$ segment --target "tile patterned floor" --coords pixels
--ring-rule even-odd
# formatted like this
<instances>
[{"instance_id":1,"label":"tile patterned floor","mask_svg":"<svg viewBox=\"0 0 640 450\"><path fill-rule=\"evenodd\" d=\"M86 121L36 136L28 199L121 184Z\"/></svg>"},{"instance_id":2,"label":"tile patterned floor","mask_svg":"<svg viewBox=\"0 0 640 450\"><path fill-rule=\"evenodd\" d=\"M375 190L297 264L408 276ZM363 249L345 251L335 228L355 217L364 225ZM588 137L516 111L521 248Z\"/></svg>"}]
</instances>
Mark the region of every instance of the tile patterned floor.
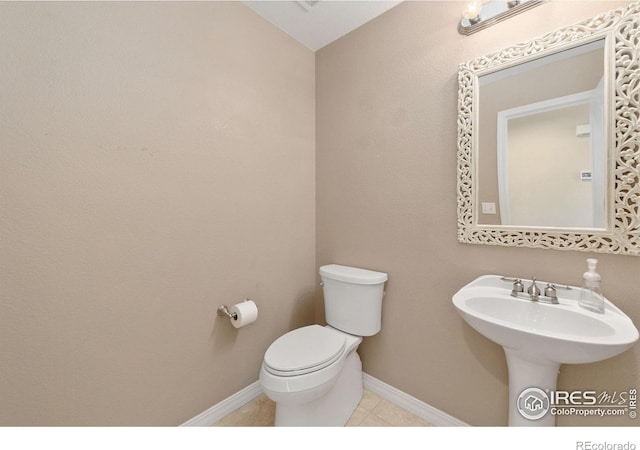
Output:
<instances>
[{"instance_id":1,"label":"tile patterned floor","mask_svg":"<svg viewBox=\"0 0 640 450\"><path fill-rule=\"evenodd\" d=\"M345 426L357 426L364 427L368 426L379 427L399 426L403 427L414 426L431 426L427 422L373 393L365 390L361 401L348 422ZM256 399L231 413L215 424L215 426L274 426L275 403L263 394Z\"/></svg>"}]
</instances>

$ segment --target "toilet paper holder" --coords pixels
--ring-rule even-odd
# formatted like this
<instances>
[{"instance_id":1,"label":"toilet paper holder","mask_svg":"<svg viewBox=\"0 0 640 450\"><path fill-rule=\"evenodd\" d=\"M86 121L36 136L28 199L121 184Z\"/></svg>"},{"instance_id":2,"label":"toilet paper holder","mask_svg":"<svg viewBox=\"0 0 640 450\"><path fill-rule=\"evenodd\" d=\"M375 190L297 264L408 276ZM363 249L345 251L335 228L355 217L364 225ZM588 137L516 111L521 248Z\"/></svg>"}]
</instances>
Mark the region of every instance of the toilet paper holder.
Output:
<instances>
[{"instance_id":1,"label":"toilet paper holder","mask_svg":"<svg viewBox=\"0 0 640 450\"><path fill-rule=\"evenodd\" d=\"M233 314L231 313L226 305L223 305L217 308L217 315L220 316L227 317L231 320L237 320L237 314Z\"/></svg>"},{"instance_id":2,"label":"toilet paper holder","mask_svg":"<svg viewBox=\"0 0 640 450\"><path fill-rule=\"evenodd\" d=\"M220 316L229 318L231 320L236 320L238 319L237 314L233 313L230 312L228 307L225 305L223 305L217 308L217 315ZM245 302L251 300L249 299L244 299Z\"/></svg>"}]
</instances>

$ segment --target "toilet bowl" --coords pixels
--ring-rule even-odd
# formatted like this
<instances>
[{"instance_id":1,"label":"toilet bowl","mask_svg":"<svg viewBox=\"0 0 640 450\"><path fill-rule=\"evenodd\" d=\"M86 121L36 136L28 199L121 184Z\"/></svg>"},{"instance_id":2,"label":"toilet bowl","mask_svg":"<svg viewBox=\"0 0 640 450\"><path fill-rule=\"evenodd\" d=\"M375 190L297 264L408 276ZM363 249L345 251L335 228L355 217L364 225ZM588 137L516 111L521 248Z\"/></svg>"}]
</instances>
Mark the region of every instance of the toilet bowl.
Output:
<instances>
[{"instance_id":1,"label":"toilet bowl","mask_svg":"<svg viewBox=\"0 0 640 450\"><path fill-rule=\"evenodd\" d=\"M311 325L288 332L273 342L266 351L260 372L259 379L266 395L276 403L275 426L344 426L362 398L362 365L357 350L364 336L374 335L380 330L383 287L388 274L336 264L320 267L328 326Z\"/></svg>"},{"instance_id":2,"label":"toilet bowl","mask_svg":"<svg viewBox=\"0 0 640 450\"><path fill-rule=\"evenodd\" d=\"M282 336L271 345L265 355L259 378L266 395L276 402L275 426L340 426L345 424L357 406L362 395L362 366L356 350L363 338L345 333L327 326L312 325L297 329Z\"/></svg>"}]
</instances>

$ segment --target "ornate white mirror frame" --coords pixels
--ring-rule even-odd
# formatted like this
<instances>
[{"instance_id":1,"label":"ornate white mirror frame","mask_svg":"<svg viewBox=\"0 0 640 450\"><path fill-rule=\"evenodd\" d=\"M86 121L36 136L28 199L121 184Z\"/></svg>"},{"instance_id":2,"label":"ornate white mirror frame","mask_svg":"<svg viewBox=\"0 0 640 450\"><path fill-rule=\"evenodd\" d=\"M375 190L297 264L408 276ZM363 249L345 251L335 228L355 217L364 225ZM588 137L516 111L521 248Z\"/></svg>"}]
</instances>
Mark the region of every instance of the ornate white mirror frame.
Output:
<instances>
[{"instance_id":1,"label":"ornate white mirror frame","mask_svg":"<svg viewBox=\"0 0 640 450\"><path fill-rule=\"evenodd\" d=\"M635 255L640 255L640 15L640 2L634 2L630 6L614 10L594 18L547 34L539 38L460 64L458 76L458 119L457 184L458 240L465 243L531 247ZM478 224L477 174L478 146L477 126L478 122L479 76L487 74L593 41L605 38L605 78L609 79L610 92L607 103L609 114L607 208L606 229L553 228L533 226L523 227Z\"/></svg>"}]
</instances>

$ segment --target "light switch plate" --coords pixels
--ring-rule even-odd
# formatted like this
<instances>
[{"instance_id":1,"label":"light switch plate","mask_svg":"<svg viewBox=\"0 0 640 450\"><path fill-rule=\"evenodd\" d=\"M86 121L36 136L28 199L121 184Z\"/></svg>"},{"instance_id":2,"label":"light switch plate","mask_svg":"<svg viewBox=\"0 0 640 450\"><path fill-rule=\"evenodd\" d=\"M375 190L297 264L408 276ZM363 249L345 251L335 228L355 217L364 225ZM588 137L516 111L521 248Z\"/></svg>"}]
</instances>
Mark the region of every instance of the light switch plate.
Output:
<instances>
[{"instance_id":1,"label":"light switch plate","mask_svg":"<svg viewBox=\"0 0 640 450\"><path fill-rule=\"evenodd\" d=\"M496 214L496 204L492 202L482 202L481 205L483 214Z\"/></svg>"}]
</instances>

